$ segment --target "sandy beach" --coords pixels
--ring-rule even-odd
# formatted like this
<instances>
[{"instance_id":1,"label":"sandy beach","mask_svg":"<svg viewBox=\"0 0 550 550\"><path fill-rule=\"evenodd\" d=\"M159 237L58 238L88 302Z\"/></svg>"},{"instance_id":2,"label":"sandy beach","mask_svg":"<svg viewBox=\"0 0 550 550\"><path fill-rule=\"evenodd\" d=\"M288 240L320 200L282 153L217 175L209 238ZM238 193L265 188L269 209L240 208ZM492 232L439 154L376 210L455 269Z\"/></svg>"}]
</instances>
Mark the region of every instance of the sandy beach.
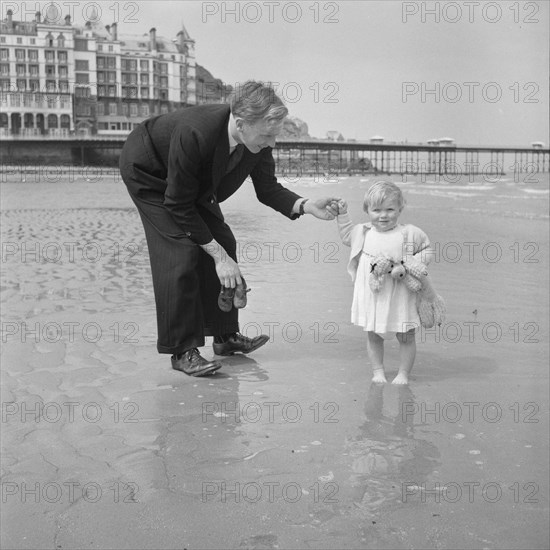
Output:
<instances>
[{"instance_id":1,"label":"sandy beach","mask_svg":"<svg viewBox=\"0 0 550 550\"><path fill-rule=\"evenodd\" d=\"M115 173L94 179L12 176L1 183L2 261L2 380L2 549L174 548L303 549L357 548L514 549L549 548L548 290L549 286L548 174L539 174L534 181L507 175L492 180L456 181L390 177L403 188L408 205L400 221L416 224L428 234L438 254L430 273L448 308L447 321L440 329L419 331L417 356L410 387L372 386L364 332L349 322L353 287L346 269L348 249L340 242L335 222L322 222L309 216L293 222L257 202L250 182L221 207L238 240L240 265L252 290L240 320L244 335L270 334L270 342L252 355L224 358L224 368L212 377L195 379L171 369L169 356L157 354L153 292L143 227L122 183ZM326 179L321 177L281 182L306 198L335 194L347 199L354 222L363 222L362 197L374 176ZM386 367L390 380L398 369L397 341L386 343ZM210 338L203 355L213 357Z\"/></svg>"}]
</instances>

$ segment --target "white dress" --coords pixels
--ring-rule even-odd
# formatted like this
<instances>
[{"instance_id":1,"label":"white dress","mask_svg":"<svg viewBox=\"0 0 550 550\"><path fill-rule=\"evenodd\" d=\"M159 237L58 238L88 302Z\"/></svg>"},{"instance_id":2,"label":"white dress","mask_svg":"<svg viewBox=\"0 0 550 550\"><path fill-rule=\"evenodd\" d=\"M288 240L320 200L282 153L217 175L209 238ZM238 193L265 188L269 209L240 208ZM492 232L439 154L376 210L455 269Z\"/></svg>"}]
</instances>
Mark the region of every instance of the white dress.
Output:
<instances>
[{"instance_id":1,"label":"white dress","mask_svg":"<svg viewBox=\"0 0 550 550\"><path fill-rule=\"evenodd\" d=\"M393 229L381 233L373 227L366 233L362 253L359 259L354 287L354 293L351 314L351 322L363 327L365 331L373 331L385 339L393 338L397 332L405 332L421 325L416 306L416 294L408 289L401 279L394 279L388 274L384 276L382 286L379 291L373 292L369 285L371 262L375 257L382 255L390 258L396 262L402 261L405 239L403 225L399 224ZM408 228L422 233L422 237L427 238L421 229L412 226Z\"/></svg>"}]
</instances>

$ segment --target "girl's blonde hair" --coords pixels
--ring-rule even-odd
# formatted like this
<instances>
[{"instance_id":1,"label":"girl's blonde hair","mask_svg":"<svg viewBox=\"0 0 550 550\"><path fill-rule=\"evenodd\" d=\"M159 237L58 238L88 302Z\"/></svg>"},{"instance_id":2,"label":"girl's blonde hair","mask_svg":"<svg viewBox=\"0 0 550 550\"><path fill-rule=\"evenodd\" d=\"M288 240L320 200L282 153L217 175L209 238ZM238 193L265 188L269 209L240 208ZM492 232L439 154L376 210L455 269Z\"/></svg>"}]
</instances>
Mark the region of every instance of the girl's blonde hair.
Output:
<instances>
[{"instance_id":1,"label":"girl's blonde hair","mask_svg":"<svg viewBox=\"0 0 550 550\"><path fill-rule=\"evenodd\" d=\"M374 208L380 206L386 199L396 199L400 211L403 209L406 203L401 190L397 185L390 181L377 181L367 191L364 198L363 207L364 212L368 212L369 208Z\"/></svg>"}]
</instances>

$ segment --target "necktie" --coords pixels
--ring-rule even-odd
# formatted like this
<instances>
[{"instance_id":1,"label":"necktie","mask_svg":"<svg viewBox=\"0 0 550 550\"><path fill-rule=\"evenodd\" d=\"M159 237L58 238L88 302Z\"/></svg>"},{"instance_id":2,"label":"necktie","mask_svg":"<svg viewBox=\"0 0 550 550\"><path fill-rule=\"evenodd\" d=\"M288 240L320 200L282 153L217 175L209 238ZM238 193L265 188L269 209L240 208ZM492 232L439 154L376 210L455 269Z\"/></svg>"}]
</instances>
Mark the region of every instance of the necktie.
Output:
<instances>
[{"instance_id":1,"label":"necktie","mask_svg":"<svg viewBox=\"0 0 550 550\"><path fill-rule=\"evenodd\" d=\"M237 145L231 155L230 155L226 170L226 174L230 172L237 166L241 159L244 151L244 145L238 143Z\"/></svg>"}]
</instances>

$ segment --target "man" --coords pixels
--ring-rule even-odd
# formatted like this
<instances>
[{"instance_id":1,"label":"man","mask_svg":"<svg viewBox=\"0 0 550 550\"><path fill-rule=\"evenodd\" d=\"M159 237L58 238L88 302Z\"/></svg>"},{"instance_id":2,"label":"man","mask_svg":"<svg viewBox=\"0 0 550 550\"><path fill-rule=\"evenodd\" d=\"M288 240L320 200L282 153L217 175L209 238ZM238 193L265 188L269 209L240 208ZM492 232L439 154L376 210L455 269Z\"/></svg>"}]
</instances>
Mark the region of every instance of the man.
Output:
<instances>
[{"instance_id":1,"label":"man","mask_svg":"<svg viewBox=\"0 0 550 550\"><path fill-rule=\"evenodd\" d=\"M205 376L222 367L219 361L207 361L196 349L205 345L205 336L214 336L214 352L218 355L253 352L269 340L264 334L250 340L239 333L237 308L223 311L218 305L220 286L243 289L244 283L237 261L235 239L218 205L232 195L250 174L258 200L293 220L306 213L325 220L335 219L334 197L308 201L277 183L272 151L288 111L272 88L261 83L248 81L237 89L229 104L193 106L145 120L128 137L120 156L120 171L131 197L138 209L146 233L156 302L159 353L172 353L172 367L191 376Z\"/></svg>"}]
</instances>

